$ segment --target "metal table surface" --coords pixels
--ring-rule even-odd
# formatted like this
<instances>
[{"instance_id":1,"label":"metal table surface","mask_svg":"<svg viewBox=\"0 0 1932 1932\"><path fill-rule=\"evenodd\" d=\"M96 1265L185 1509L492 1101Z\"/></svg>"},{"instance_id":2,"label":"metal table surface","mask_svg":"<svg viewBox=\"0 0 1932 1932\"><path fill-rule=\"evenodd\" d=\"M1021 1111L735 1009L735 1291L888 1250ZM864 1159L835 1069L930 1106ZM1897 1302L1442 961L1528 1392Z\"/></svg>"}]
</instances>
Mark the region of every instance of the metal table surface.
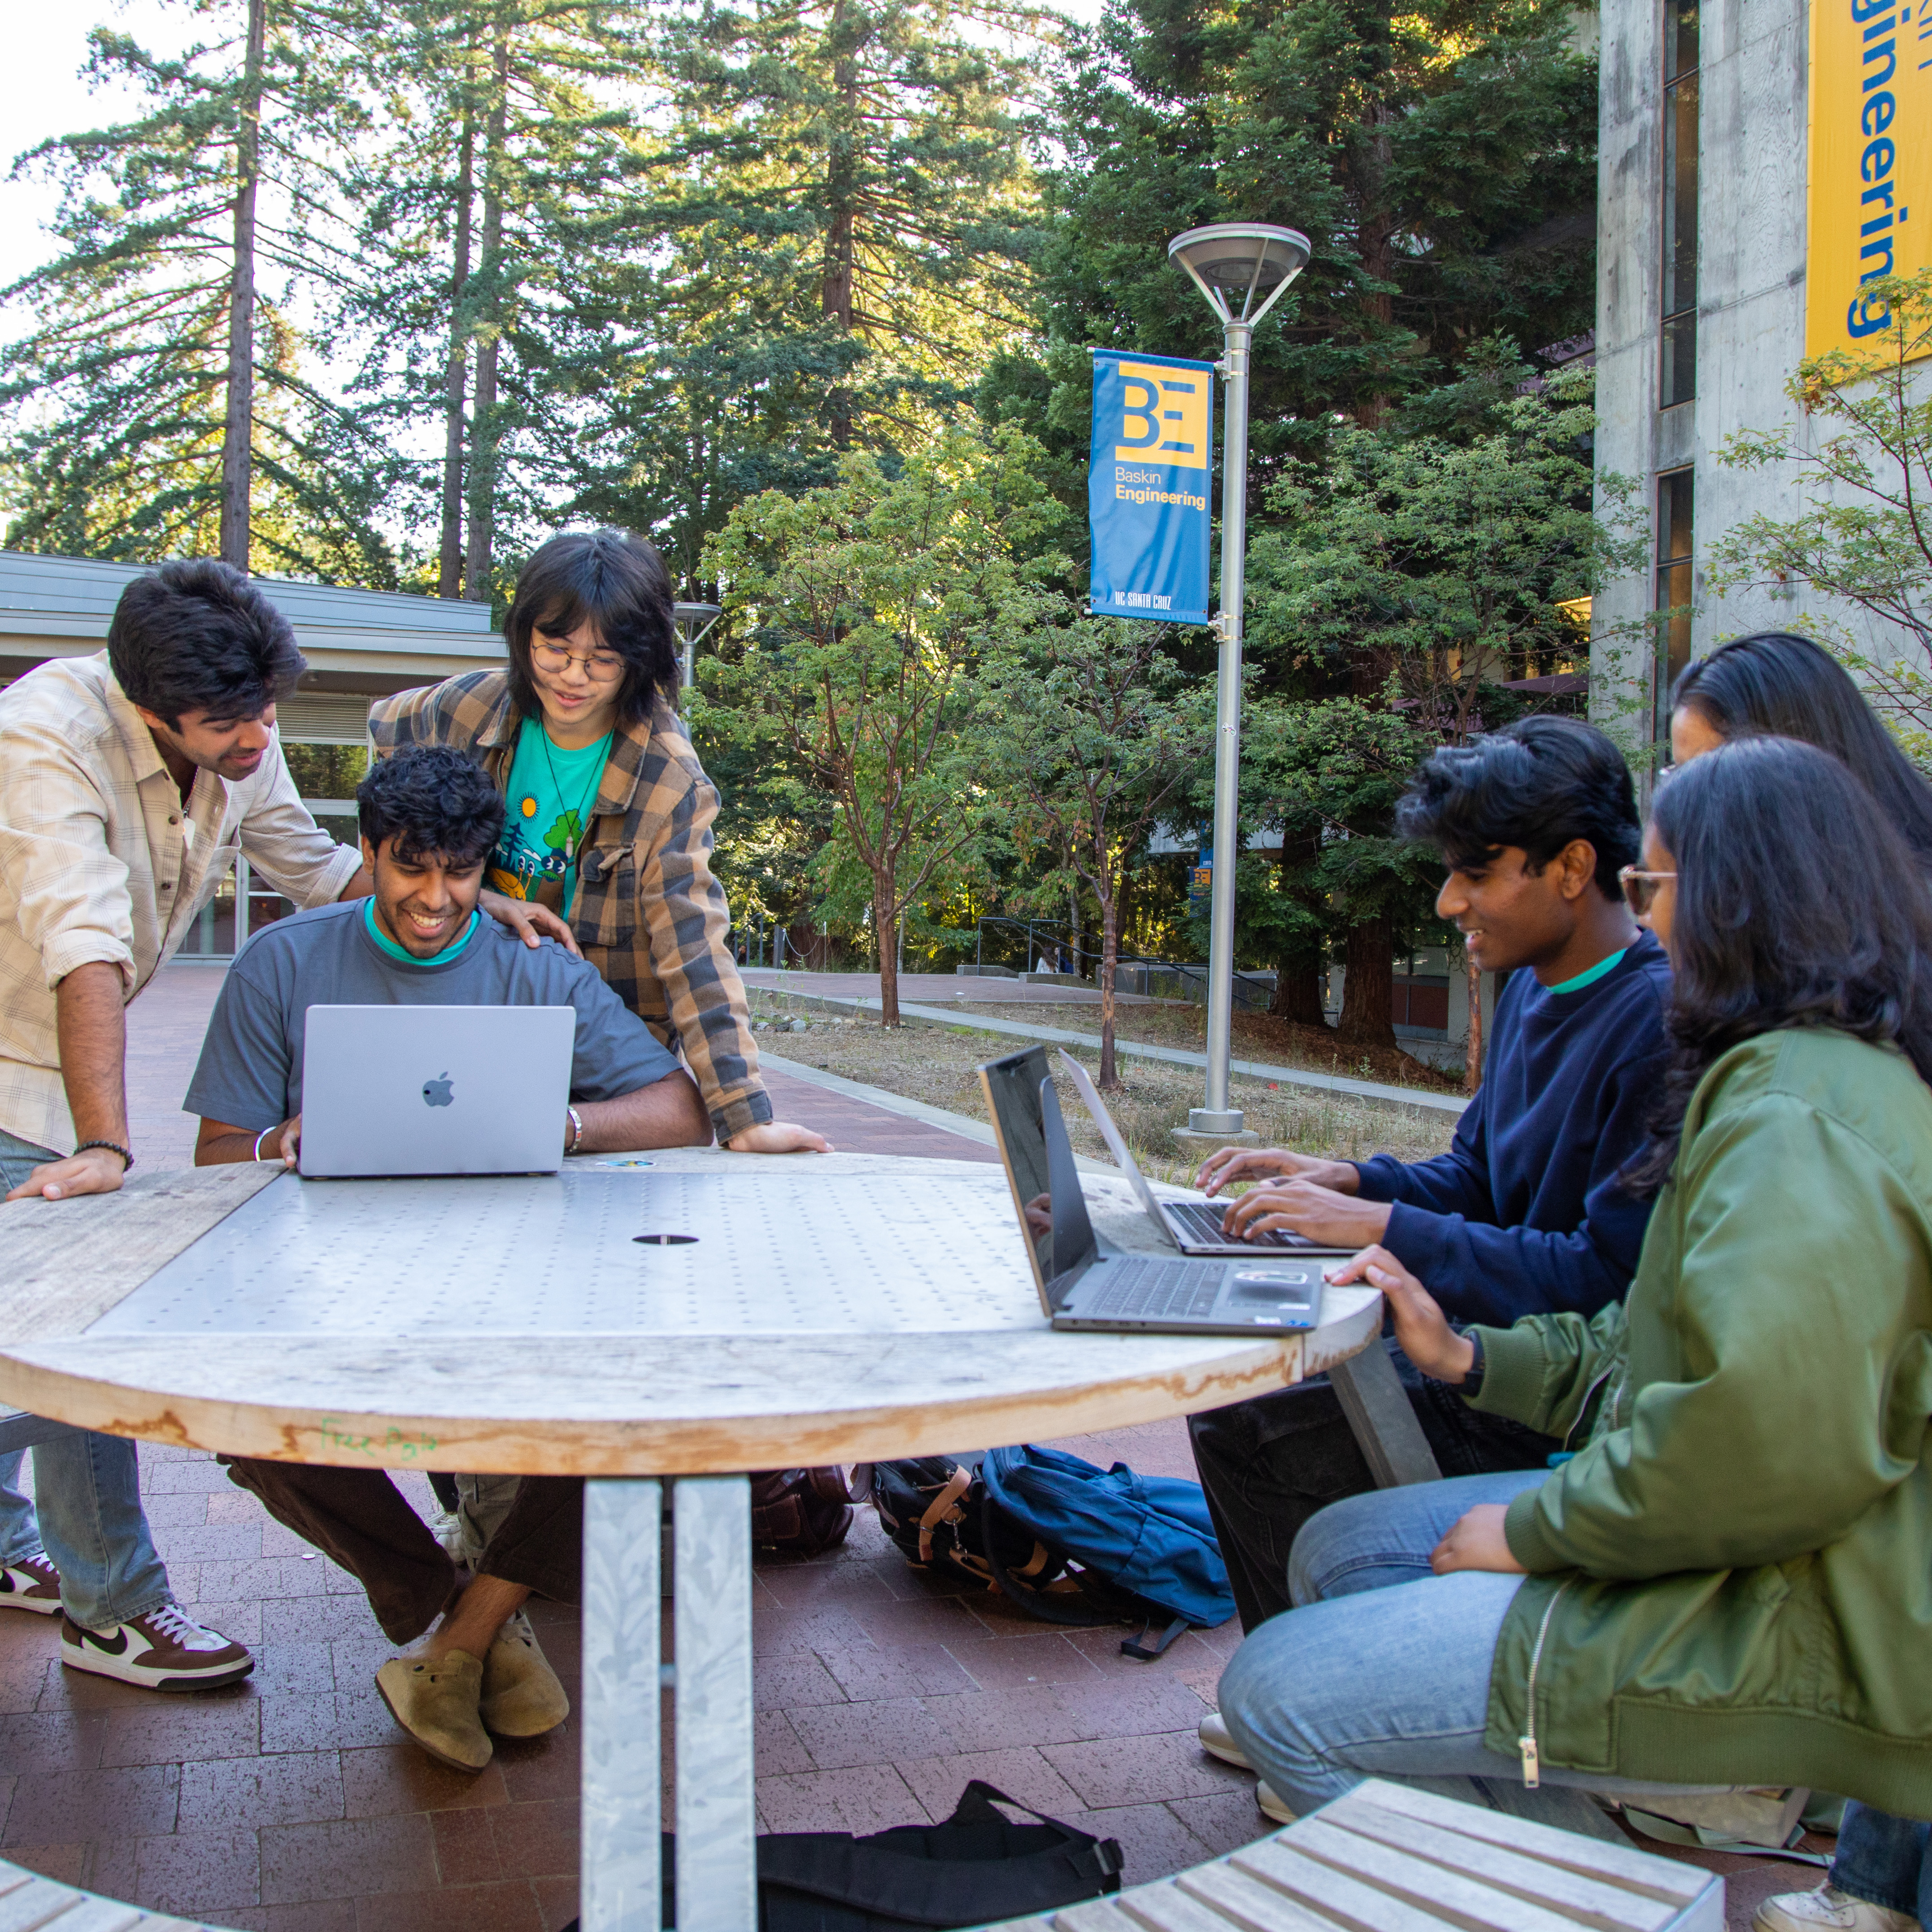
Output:
<instances>
[{"instance_id":1,"label":"metal table surface","mask_svg":"<svg viewBox=\"0 0 1932 1932\"><path fill-rule=\"evenodd\" d=\"M748 1932L755 1925L748 1469L886 1459L1077 1433L1212 1408L1330 1369L1383 1480L1421 1474L1378 1335L1380 1298L1365 1289L1329 1289L1317 1330L1271 1337L1057 1334L1041 1314L1002 1171L980 1164L863 1155L761 1159L707 1148L584 1160L556 1178L308 1183L248 1167L137 1176L118 1195L0 1208L0 1400L64 1423L229 1453L306 1462L589 1476L584 1515L582 1922L585 1932L655 1932L658 1924L659 1699L674 1697L678 1914L682 1932ZM1124 1182L1082 1178L1096 1226L1123 1248L1160 1249ZM676 1665L660 1666L659 1532L668 1480L673 1508Z\"/></svg>"}]
</instances>

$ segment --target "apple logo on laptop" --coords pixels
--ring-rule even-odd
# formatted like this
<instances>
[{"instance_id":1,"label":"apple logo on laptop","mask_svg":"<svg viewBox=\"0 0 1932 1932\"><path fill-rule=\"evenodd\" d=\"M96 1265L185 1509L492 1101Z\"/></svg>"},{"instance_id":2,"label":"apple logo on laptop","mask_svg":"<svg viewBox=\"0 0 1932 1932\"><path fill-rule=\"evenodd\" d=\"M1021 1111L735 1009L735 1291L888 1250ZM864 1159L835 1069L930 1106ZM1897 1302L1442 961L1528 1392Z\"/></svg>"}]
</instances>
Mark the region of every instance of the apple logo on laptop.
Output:
<instances>
[{"instance_id":1,"label":"apple logo on laptop","mask_svg":"<svg viewBox=\"0 0 1932 1932\"><path fill-rule=\"evenodd\" d=\"M431 1108L443 1108L453 1105L453 1083L446 1072L442 1076L425 1082L422 1090L425 1103Z\"/></svg>"}]
</instances>

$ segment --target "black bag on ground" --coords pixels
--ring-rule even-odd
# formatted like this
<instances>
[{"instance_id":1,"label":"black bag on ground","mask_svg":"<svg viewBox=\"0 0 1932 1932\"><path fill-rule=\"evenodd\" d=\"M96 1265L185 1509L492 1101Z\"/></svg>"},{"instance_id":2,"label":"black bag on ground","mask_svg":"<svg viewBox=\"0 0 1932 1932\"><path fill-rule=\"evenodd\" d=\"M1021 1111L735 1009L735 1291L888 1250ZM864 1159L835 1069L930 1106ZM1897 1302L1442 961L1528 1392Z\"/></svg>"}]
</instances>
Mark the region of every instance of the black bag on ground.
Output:
<instances>
[{"instance_id":1,"label":"black bag on ground","mask_svg":"<svg viewBox=\"0 0 1932 1932\"><path fill-rule=\"evenodd\" d=\"M914 1932L914 1928L961 1928L1048 1911L1118 1892L1122 1858L1118 1841L1097 1839L1020 1804L976 1779L967 1786L952 1816L941 1825L897 1827L862 1838L836 1832L761 1834L757 1840L760 1932ZM674 1925L674 1837L664 1837L664 1924ZM1004 1804L1038 1822L1015 1825L996 1808ZM580 1932L576 1921L564 1932Z\"/></svg>"}]
</instances>

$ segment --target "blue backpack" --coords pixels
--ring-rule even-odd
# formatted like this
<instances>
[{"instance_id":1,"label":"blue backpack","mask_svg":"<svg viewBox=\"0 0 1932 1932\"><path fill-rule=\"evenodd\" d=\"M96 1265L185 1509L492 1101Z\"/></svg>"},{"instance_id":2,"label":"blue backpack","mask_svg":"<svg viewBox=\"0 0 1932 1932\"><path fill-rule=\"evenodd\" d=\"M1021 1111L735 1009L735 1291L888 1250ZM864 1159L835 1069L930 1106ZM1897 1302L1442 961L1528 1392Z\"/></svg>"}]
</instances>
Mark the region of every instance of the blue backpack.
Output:
<instances>
[{"instance_id":1,"label":"blue backpack","mask_svg":"<svg viewBox=\"0 0 1932 1932\"><path fill-rule=\"evenodd\" d=\"M1030 1613L1052 1623L1090 1627L1111 1622L1144 1624L1139 1636L1122 1642L1123 1653L1146 1660L1161 1654L1184 1628L1217 1627L1235 1614L1227 1576L1200 1486L1176 1478L1143 1477L1120 1462L1107 1471L1064 1452L1024 1445L988 1451L975 1478L933 1458L874 1466L870 1489L884 1528L916 1565L952 1568L998 1591Z\"/></svg>"}]
</instances>

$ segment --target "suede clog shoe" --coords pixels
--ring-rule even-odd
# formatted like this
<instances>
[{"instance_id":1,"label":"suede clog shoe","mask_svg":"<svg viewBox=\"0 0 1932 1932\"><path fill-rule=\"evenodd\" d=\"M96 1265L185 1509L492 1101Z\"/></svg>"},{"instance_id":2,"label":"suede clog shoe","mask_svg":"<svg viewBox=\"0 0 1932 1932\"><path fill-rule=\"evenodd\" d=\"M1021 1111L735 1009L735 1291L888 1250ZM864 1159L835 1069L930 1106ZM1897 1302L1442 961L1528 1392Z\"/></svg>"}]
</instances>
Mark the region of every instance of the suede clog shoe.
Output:
<instances>
[{"instance_id":1,"label":"suede clog shoe","mask_svg":"<svg viewBox=\"0 0 1932 1932\"><path fill-rule=\"evenodd\" d=\"M478 1716L484 1672L482 1661L466 1652L452 1649L439 1659L398 1658L388 1661L376 1674L376 1684L396 1722L433 1758L452 1768L472 1774L486 1768L494 1748Z\"/></svg>"},{"instance_id":2,"label":"suede clog shoe","mask_svg":"<svg viewBox=\"0 0 1932 1932\"><path fill-rule=\"evenodd\" d=\"M544 1735L562 1724L571 1712L568 1696L538 1644L526 1615L520 1610L502 1624L484 1658L479 1712L482 1723L488 1732L501 1737L521 1738Z\"/></svg>"}]
</instances>

